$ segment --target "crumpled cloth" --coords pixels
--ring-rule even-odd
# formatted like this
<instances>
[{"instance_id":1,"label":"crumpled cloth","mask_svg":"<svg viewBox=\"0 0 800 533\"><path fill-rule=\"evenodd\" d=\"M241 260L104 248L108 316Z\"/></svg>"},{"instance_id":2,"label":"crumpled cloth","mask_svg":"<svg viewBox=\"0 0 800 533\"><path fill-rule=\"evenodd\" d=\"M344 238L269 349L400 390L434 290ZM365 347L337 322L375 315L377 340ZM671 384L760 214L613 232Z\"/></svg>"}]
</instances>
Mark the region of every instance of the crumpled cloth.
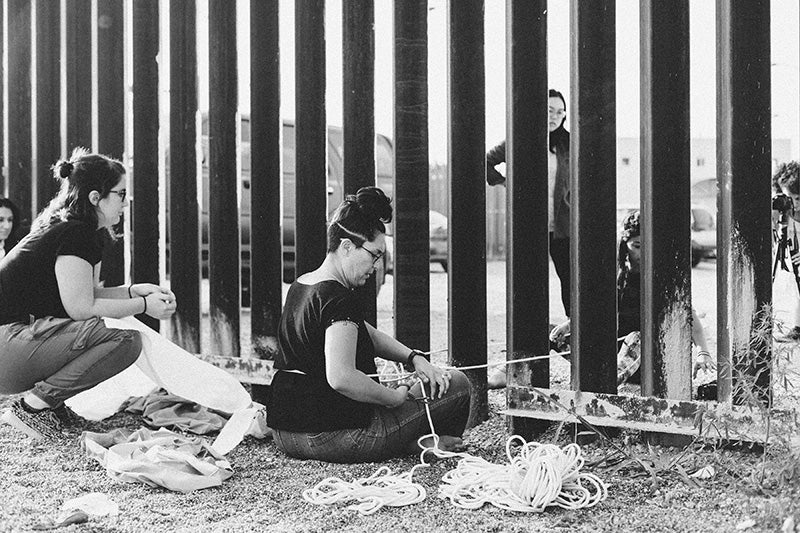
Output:
<instances>
[{"instance_id":1,"label":"crumpled cloth","mask_svg":"<svg viewBox=\"0 0 800 533\"><path fill-rule=\"evenodd\" d=\"M162 428L154 432L144 427L132 433L125 429L117 429L107 433L84 432L81 441L89 456L105 467L110 478L126 482L140 482L152 486L158 486L182 493L217 486L234 474L231 465L201 437L187 437Z\"/></svg>"},{"instance_id":2,"label":"crumpled cloth","mask_svg":"<svg viewBox=\"0 0 800 533\"><path fill-rule=\"evenodd\" d=\"M163 427L174 428L200 435L219 431L227 423L227 418L202 406L161 389L148 395L129 399L123 406L125 411L136 414L140 414L148 425L159 428Z\"/></svg>"},{"instance_id":3,"label":"crumpled cloth","mask_svg":"<svg viewBox=\"0 0 800 533\"><path fill-rule=\"evenodd\" d=\"M162 388L177 396L223 413L233 413L251 405L251 399L248 393L236 378L221 369L199 359L132 317L120 319L104 318L107 328L132 329L142 332L142 352L136 363L121 373L70 399L66 402L78 415L91 420L102 420L118 412L123 402L132 396L144 396L156 389Z\"/></svg>"}]
</instances>

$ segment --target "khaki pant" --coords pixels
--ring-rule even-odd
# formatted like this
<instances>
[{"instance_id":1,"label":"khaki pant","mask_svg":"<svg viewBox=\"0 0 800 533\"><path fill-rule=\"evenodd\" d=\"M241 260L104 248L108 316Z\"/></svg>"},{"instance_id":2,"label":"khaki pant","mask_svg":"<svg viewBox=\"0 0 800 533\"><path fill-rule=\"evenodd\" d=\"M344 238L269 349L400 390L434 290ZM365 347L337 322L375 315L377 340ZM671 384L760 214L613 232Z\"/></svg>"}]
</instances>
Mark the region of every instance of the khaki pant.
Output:
<instances>
[{"instance_id":1,"label":"khaki pant","mask_svg":"<svg viewBox=\"0 0 800 533\"><path fill-rule=\"evenodd\" d=\"M141 351L142 345L140 333L136 331L107 328L100 317L77 322L67 318L44 317L28 323L17 322L0 326L0 393L11 394L29 391L53 407L57 407L67 399L119 373L135 362Z\"/></svg>"}]
</instances>

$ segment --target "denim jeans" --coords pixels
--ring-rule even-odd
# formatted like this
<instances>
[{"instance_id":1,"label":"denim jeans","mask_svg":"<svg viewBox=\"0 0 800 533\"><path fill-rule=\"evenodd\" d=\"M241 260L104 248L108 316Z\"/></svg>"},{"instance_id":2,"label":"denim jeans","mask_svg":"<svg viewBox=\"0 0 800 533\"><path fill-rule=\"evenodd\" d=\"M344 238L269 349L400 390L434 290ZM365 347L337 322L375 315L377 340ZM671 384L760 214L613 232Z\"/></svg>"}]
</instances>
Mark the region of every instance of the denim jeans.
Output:
<instances>
[{"instance_id":1,"label":"denim jeans","mask_svg":"<svg viewBox=\"0 0 800 533\"><path fill-rule=\"evenodd\" d=\"M418 438L431 432L424 404L421 400L408 400L397 408L375 407L371 421L368 427L315 433L300 433L282 430L273 430L273 437L278 448L291 457L302 459L313 459L336 463L374 462L409 454L412 445ZM430 401L429 405L435 431L439 435L462 437L468 419L470 404L470 384L466 375L454 369L451 373L450 388L444 396Z\"/></svg>"},{"instance_id":2,"label":"denim jeans","mask_svg":"<svg viewBox=\"0 0 800 533\"><path fill-rule=\"evenodd\" d=\"M28 323L17 322L0 326L0 394L13 394L25 392L32 389L32 393L52 407L57 407L65 400L119 373L135 362L141 352L142 344L139 331L107 328L101 318L76 321L65 318L44 317Z\"/></svg>"}]
</instances>

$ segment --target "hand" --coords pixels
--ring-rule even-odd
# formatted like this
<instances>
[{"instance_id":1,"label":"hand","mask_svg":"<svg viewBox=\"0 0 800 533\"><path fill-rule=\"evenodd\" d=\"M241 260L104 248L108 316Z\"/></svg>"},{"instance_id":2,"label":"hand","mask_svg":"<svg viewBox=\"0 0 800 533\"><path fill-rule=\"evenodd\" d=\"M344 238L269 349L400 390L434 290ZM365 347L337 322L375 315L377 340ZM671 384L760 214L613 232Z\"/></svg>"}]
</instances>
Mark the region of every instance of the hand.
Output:
<instances>
[{"instance_id":1,"label":"hand","mask_svg":"<svg viewBox=\"0 0 800 533\"><path fill-rule=\"evenodd\" d=\"M134 297L145 297L154 293L161 293L170 297L174 302L176 299L175 294L170 289L149 283L141 283L139 284L131 284L129 292Z\"/></svg>"},{"instance_id":2,"label":"hand","mask_svg":"<svg viewBox=\"0 0 800 533\"><path fill-rule=\"evenodd\" d=\"M146 314L151 317L160 320L168 319L175 311L177 306L175 298L171 293L167 294L163 292L153 292L144 297L147 303Z\"/></svg>"},{"instance_id":3,"label":"hand","mask_svg":"<svg viewBox=\"0 0 800 533\"><path fill-rule=\"evenodd\" d=\"M395 408L401 406L408 399L409 389L408 385L401 385L394 389L390 389L392 396L391 401L384 406L390 408Z\"/></svg>"},{"instance_id":4,"label":"hand","mask_svg":"<svg viewBox=\"0 0 800 533\"><path fill-rule=\"evenodd\" d=\"M701 350L698 354L694 365L693 374L693 378L696 378L698 373L701 369L705 372L709 372L716 369L716 363L709 353L707 351Z\"/></svg>"},{"instance_id":5,"label":"hand","mask_svg":"<svg viewBox=\"0 0 800 533\"><path fill-rule=\"evenodd\" d=\"M417 375L424 384L428 384L430 387L431 398L442 398L449 388L450 384L450 372L432 364L425 359L419 356L414 358L413 363Z\"/></svg>"},{"instance_id":6,"label":"hand","mask_svg":"<svg viewBox=\"0 0 800 533\"><path fill-rule=\"evenodd\" d=\"M571 323L569 319L568 320L557 326L551 331L549 337L552 342L559 346L563 344L566 340L566 336L570 334L571 328Z\"/></svg>"}]
</instances>

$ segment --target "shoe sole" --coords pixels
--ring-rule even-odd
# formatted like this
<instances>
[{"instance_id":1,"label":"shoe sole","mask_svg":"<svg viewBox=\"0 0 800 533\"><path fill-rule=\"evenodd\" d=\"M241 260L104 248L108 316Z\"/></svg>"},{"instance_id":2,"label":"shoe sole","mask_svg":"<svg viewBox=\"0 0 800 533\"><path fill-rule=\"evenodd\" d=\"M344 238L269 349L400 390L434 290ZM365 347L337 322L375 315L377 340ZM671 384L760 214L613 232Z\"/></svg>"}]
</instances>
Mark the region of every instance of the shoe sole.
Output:
<instances>
[{"instance_id":1,"label":"shoe sole","mask_svg":"<svg viewBox=\"0 0 800 533\"><path fill-rule=\"evenodd\" d=\"M34 440L47 440L48 438L43 434L35 430L23 422L19 417L15 415L11 409L6 409L0 417L0 421L1 421L24 433Z\"/></svg>"}]
</instances>

